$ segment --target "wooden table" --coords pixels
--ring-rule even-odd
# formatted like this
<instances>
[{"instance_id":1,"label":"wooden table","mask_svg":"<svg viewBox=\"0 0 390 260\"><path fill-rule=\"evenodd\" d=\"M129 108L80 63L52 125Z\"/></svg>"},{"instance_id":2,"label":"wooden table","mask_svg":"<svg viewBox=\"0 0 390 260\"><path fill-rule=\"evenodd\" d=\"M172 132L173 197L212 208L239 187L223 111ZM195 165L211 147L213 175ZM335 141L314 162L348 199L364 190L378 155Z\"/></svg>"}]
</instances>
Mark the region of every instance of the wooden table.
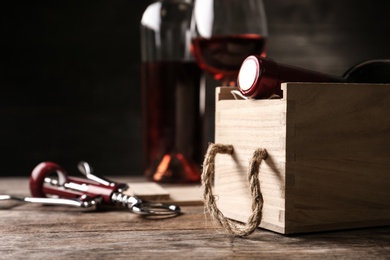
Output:
<instances>
[{"instance_id":1,"label":"wooden table","mask_svg":"<svg viewBox=\"0 0 390 260\"><path fill-rule=\"evenodd\" d=\"M255 258L278 259L390 259L390 227L386 227L286 236L260 229L246 238L234 238L228 235L221 229L213 224L210 218L205 214L202 206L182 206L183 214L175 218L163 219L145 219L135 214L119 211L92 212L79 209L60 206L43 206L39 205L6 203L2 202L0 207L0 258L7 259L123 259L170 259L175 258L186 259L190 258L203 259ZM28 195L28 180L24 178L1 178L0 183L0 194Z\"/></svg>"}]
</instances>

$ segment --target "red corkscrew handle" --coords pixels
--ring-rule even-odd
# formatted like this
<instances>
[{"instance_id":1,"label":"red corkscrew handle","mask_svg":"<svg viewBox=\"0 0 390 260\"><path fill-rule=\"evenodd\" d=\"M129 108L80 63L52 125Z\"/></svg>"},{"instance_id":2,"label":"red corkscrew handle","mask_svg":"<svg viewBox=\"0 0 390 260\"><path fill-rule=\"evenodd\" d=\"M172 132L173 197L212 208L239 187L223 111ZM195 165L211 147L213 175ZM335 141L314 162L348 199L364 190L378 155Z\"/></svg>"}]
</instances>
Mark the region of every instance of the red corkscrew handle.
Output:
<instances>
[{"instance_id":1,"label":"red corkscrew handle","mask_svg":"<svg viewBox=\"0 0 390 260\"><path fill-rule=\"evenodd\" d=\"M30 177L30 191L33 197L47 197L51 195L55 195L61 198L85 200L86 199L101 197L105 203L110 204L112 194L120 189L127 187L126 184L112 182L108 184L101 183L88 179L69 176L63 168L57 164L52 162L42 162L34 168ZM50 183L45 185L45 178L53 174L58 174L58 182L54 185Z\"/></svg>"},{"instance_id":2,"label":"red corkscrew handle","mask_svg":"<svg viewBox=\"0 0 390 260\"><path fill-rule=\"evenodd\" d=\"M46 197L46 193L45 195L43 184L44 185L45 178L49 176L50 174L57 173L59 182L62 186L67 180L67 173L62 167L55 163L51 162L43 162L39 164L33 169L33 170L30 177L29 183L31 195L35 197Z\"/></svg>"}]
</instances>

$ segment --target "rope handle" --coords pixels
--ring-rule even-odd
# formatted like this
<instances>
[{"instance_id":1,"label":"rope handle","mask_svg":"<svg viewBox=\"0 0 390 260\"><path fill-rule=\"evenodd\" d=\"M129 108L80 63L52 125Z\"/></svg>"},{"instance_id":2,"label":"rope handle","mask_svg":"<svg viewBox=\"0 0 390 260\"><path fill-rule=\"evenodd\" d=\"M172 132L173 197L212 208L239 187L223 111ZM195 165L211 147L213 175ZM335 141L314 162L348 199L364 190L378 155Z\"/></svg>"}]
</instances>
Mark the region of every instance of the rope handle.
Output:
<instances>
[{"instance_id":1,"label":"rope handle","mask_svg":"<svg viewBox=\"0 0 390 260\"><path fill-rule=\"evenodd\" d=\"M262 214L263 199L260 188L259 177L259 169L261 162L267 158L267 153L266 149L260 148L256 149L253 155L249 166L248 175L248 180L250 187L252 198L252 214L250 215L246 224L240 224L227 219L217 207L214 195L212 193L212 182L215 170L215 158L217 154L227 154L232 155L234 151L233 145L214 144L210 144L206 153L203 165L202 179L203 197L205 206L205 210L209 212L215 222L222 226L230 235L241 237L249 235L254 232L259 225L261 220Z\"/></svg>"}]
</instances>

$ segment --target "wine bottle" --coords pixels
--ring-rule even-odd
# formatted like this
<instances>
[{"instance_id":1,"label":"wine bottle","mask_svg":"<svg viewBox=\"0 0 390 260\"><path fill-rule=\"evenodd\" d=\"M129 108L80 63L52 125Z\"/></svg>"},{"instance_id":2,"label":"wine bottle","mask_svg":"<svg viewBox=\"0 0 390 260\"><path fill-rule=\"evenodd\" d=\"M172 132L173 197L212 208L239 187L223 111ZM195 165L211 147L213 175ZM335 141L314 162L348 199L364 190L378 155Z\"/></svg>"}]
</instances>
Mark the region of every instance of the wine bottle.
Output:
<instances>
[{"instance_id":1,"label":"wine bottle","mask_svg":"<svg viewBox=\"0 0 390 260\"><path fill-rule=\"evenodd\" d=\"M390 83L390 59L379 59L377 60L371 60L362 62L352 67L344 73L343 77L350 82L361 83Z\"/></svg>"},{"instance_id":2,"label":"wine bottle","mask_svg":"<svg viewBox=\"0 0 390 260\"><path fill-rule=\"evenodd\" d=\"M237 84L240 91L244 96L255 99L268 98L274 94L282 96L281 83L286 82L344 82L367 83L383 83L390 82L390 60L376 60L361 63L351 68L341 77L326 74L306 69L278 63L271 59L261 57L252 55L246 58L242 64L239 72Z\"/></svg>"},{"instance_id":3,"label":"wine bottle","mask_svg":"<svg viewBox=\"0 0 390 260\"><path fill-rule=\"evenodd\" d=\"M201 71L190 54L190 42L188 38L192 9L192 0L157 0L148 6L143 14L141 22L141 59L142 108L143 166L144 174L149 180L162 183L199 183L201 174L200 169L203 152L203 136L203 120L200 108L200 83Z\"/></svg>"}]
</instances>

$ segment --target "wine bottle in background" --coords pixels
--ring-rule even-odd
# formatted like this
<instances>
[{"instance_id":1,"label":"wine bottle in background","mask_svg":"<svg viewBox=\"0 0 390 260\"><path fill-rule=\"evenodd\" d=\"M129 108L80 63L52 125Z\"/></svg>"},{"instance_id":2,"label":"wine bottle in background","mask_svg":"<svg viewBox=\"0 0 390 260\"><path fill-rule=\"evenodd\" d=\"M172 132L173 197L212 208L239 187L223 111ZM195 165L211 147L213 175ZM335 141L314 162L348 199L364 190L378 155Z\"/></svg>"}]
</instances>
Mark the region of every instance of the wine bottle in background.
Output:
<instances>
[{"instance_id":1,"label":"wine bottle in background","mask_svg":"<svg viewBox=\"0 0 390 260\"><path fill-rule=\"evenodd\" d=\"M347 70L343 76L346 79L350 82L361 83L390 83L390 59L378 59L376 60L370 60L359 63Z\"/></svg>"},{"instance_id":2,"label":"wine bottle in background","mask_svg":"<svg viewBox=\"0 0 390 260\"><path fill-rule=\"evenodd\" d=\"M281 83L286 82L343 82L366 83L383 83L390 82L390 60L376 60L361 63L353 67L346 72L343 77L339 77L318 72L275 62L274 60L252 55L246 58L243 62L240 69L237 82L238 88L243 95L254 99L268 98L275 94L276 95L282 96Z\"/></svg>"},{"instance_id":3,"label":"wine bottle in background","mask_svg":"<svg viewBox=\"0 0 390 260\"><path fill-rule=\"evenodd\" d=\"M153 3L145 10L141 22L141 50L142 54L141 75L142 88L143 158L143 166L145 174L151 181L171 183L184 183L200 181L200 167L203 153L202 126L202 117L200 109L200 81L201 71L191 56L189 32L192 9L192 0L161 0Z\"/></svg>"}]
</instances>

